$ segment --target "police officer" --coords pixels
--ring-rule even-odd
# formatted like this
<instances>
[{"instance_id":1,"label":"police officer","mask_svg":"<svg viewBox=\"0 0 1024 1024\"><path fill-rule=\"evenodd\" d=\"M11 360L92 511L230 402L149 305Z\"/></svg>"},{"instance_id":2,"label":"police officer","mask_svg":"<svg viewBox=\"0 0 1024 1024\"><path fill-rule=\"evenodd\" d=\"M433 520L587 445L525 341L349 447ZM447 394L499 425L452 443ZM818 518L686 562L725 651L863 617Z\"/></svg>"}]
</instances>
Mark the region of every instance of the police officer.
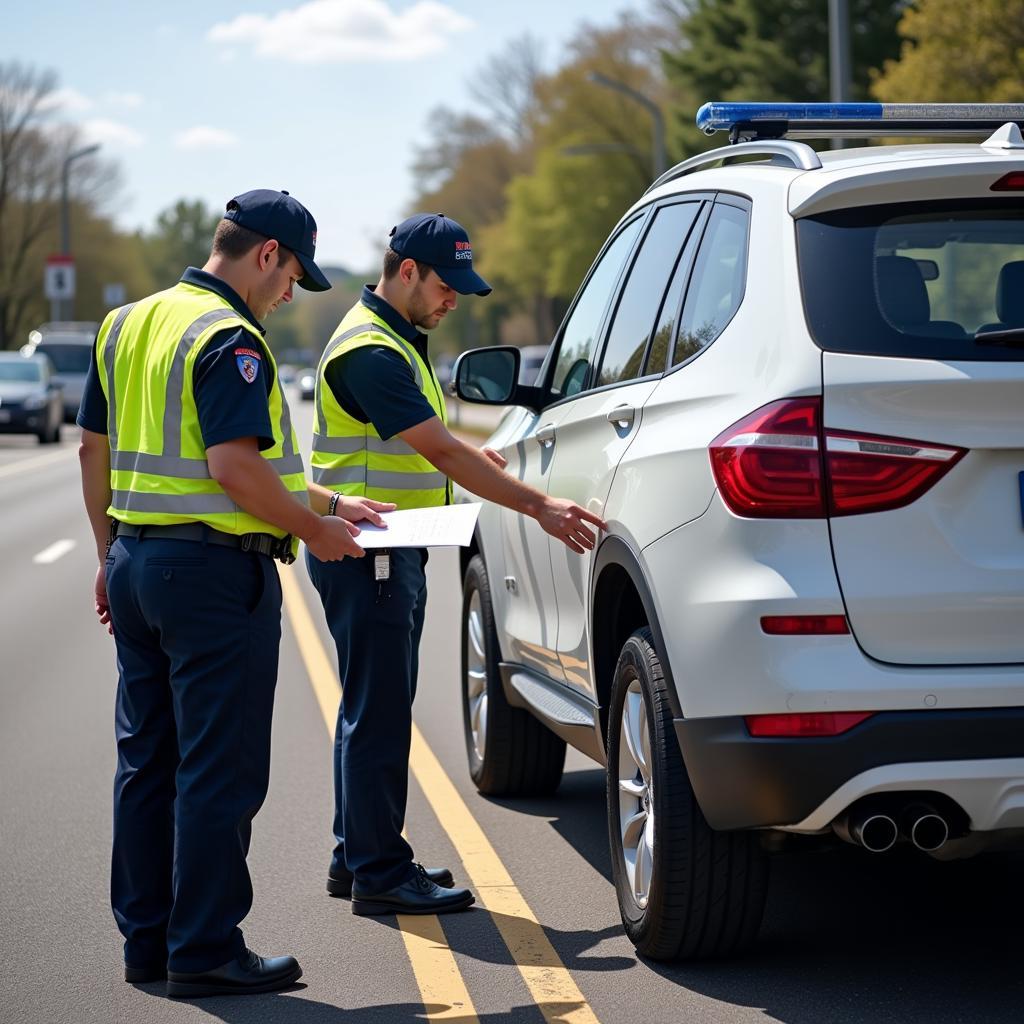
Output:
<instances>
[{"instance_id":1,"label":"police officer","mask_svg":"<svg viewBox=\"0 0 1024 1024\"><path fill-rule=\"evenodd\" d=\"M101 562L95 585L96 611L115 637L119 675L116 708L117 751L111 893L114 916L124 937L125 979L134 983L168 978L168 995L186 997L268 991L288 986L302 974L294 957L263 958L247 950L238 925L251 908L252 892L246 861L252 822L268 787L271 722L280 635L281 590L273 558L293 562L300 537L324 564L361 552L348 519L379 519L372 502L345 499L326 516L331 493L307 484L285 400L260 320L291 298L294 284L319 292L331 286L314 262L315 221L305 208L287 193L258 189L229 201L204 269L188 268L177 286L111 312L100 327L79 418L84 497Z\"/></svg>"},{"instance_id":2,"label":"police officer","mask_svg":"<svg viewBox=\"0 0 1024 1024\"><path fill-rule=\"evenodd\" d=\"M587 523L603 528L604 521L571 502L547 496L503 472L504 459L496 452L474 448L448 433L442 388L429 362L426 333L437 327L463 294L488 295L491 289L472 268L472 248L464 228L442 215L420 214L393 228L380 280L348 311L325 350L318 369L312 464L314 480L343 494L394 503L400 509L444 505L452 501L449 477L480 496L536 518L542 527L577 552L594 547L595 537ZM354 914L441 913L462 910L475 901L468 889L456 888L447 868L426 869L413 862L411 849L402 836L406 804L412 704L418 672L418 649L425 611L425 550L402 548L356 562L325 562L313 550L306 553L310 574L322 600L337 650L343 694L335 736L335 847L326 887L333 896L351 896Z\"/></svg>"}]
</instances>

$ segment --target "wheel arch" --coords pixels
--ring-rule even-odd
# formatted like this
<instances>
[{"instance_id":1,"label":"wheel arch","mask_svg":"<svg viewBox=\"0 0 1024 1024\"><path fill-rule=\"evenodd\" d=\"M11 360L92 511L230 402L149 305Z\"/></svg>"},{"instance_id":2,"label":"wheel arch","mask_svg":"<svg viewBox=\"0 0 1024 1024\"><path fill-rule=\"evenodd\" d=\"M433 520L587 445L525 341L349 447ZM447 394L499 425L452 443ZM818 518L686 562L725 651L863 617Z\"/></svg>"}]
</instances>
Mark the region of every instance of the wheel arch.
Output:
<instances>
[{"instance_id":1,"label":"wheel arch","mask_svg":"<svg viewBox=\"0 0 1024 1024\"><path fill-rule=\"evenodd\" d=\"M591 587L591 631L594 659L594 680L601 717L603 735L607 735L607 719L614 673L619 654L626 640L637 629L645 625L651 629L667 686L673 717L683 718L674 679L650 586L638 555L624 538L612 535L603 542L595 558Z\"/></svg>"}]
</instances>

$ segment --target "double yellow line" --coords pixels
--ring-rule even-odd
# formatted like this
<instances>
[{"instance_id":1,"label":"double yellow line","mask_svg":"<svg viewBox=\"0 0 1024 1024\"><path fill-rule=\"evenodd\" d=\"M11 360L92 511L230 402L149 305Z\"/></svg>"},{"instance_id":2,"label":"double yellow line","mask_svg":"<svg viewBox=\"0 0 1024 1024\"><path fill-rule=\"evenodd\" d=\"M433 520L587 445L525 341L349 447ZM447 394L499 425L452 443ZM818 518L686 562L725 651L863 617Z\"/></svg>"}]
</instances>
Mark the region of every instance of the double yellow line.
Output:
<instances>
[{"instance_id":1,"label":"double yellow line","mask_svg":"<svg viewBox=\"0 0 1024 1024\"><path fill-rule=\"evenodd\" d=\"M549 1024L600 1024L494 849L414 723L410 762L412 772L460 857L480 903L491 913L496 925L537 1006ZM467 1023L479 1020L456 961L437 917L398 915L398 922L426 1011L426 1019L437 1020L456 1017ZM329 734L333 736L341 688L294 574L286 570L280 573L286 609Z\"/></svg>"}]
</instances>

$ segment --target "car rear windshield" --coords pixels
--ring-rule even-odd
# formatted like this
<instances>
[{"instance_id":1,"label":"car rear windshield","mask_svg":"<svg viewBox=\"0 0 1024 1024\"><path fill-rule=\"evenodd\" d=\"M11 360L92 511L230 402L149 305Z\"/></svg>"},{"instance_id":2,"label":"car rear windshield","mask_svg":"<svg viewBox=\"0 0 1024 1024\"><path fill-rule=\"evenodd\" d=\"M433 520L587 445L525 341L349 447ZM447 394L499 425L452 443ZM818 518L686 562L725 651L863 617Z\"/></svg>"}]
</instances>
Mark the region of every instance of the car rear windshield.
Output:
<instances>
[{"instance_id":1,"label":"car rear windshield","mask_svg":"<svg viewBox=\"0 0 1024 1024\"><path fill-rule=\"evenodd\" d=\"M88 372L92 343L64 343L47 341L39 344L36 351L49 357L58 373L86 374Z\"/></svg>"},{"instance_id":2,"label":"car rear windshield","mask_svg":"<svg viewBox=\"0 0 1024 1024\"><path fill-rule=\"evenodd\" d=\"M17 360L0 360L0 380L7 381L32 383L42 381L42 369L38 364L25 359Z\"/></svg>"},{"instance_id":3,"label":"car rear windshield","mask_svg":"<svg viewBox=\"0 0 1024 1024\"><path fill-rule=\"evenodd\" d=\"M799 219L797 225L800 276L808 325L817 344L827 351L942 360L1024 360L1024 204L1019 200L965 200L884 205L842 210Z\"/></svg>"}]
</instances>

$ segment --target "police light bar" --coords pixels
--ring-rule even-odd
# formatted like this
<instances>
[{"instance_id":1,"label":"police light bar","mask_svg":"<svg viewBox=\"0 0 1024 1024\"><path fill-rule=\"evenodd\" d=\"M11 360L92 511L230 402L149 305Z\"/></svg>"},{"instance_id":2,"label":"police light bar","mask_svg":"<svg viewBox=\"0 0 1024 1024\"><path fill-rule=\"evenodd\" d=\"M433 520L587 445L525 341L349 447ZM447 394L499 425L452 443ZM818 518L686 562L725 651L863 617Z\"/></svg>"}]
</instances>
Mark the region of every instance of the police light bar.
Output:
<instances>
[{"instance_id":1,"label":"police light bar","mask_svg":"<svg viewBox=\"0 0 1024 1024\"><path fill-rule=\"evenodd\" d=\"M717 131L727 131L732 142L755 139L900 136L913 135L944 136L976 136L991 132L1010 122L1024 128L1024 104L895 104L861 103L714 103L708 102L697 111L696 126L709 136Z\"/></svg>"}]
</instances>

